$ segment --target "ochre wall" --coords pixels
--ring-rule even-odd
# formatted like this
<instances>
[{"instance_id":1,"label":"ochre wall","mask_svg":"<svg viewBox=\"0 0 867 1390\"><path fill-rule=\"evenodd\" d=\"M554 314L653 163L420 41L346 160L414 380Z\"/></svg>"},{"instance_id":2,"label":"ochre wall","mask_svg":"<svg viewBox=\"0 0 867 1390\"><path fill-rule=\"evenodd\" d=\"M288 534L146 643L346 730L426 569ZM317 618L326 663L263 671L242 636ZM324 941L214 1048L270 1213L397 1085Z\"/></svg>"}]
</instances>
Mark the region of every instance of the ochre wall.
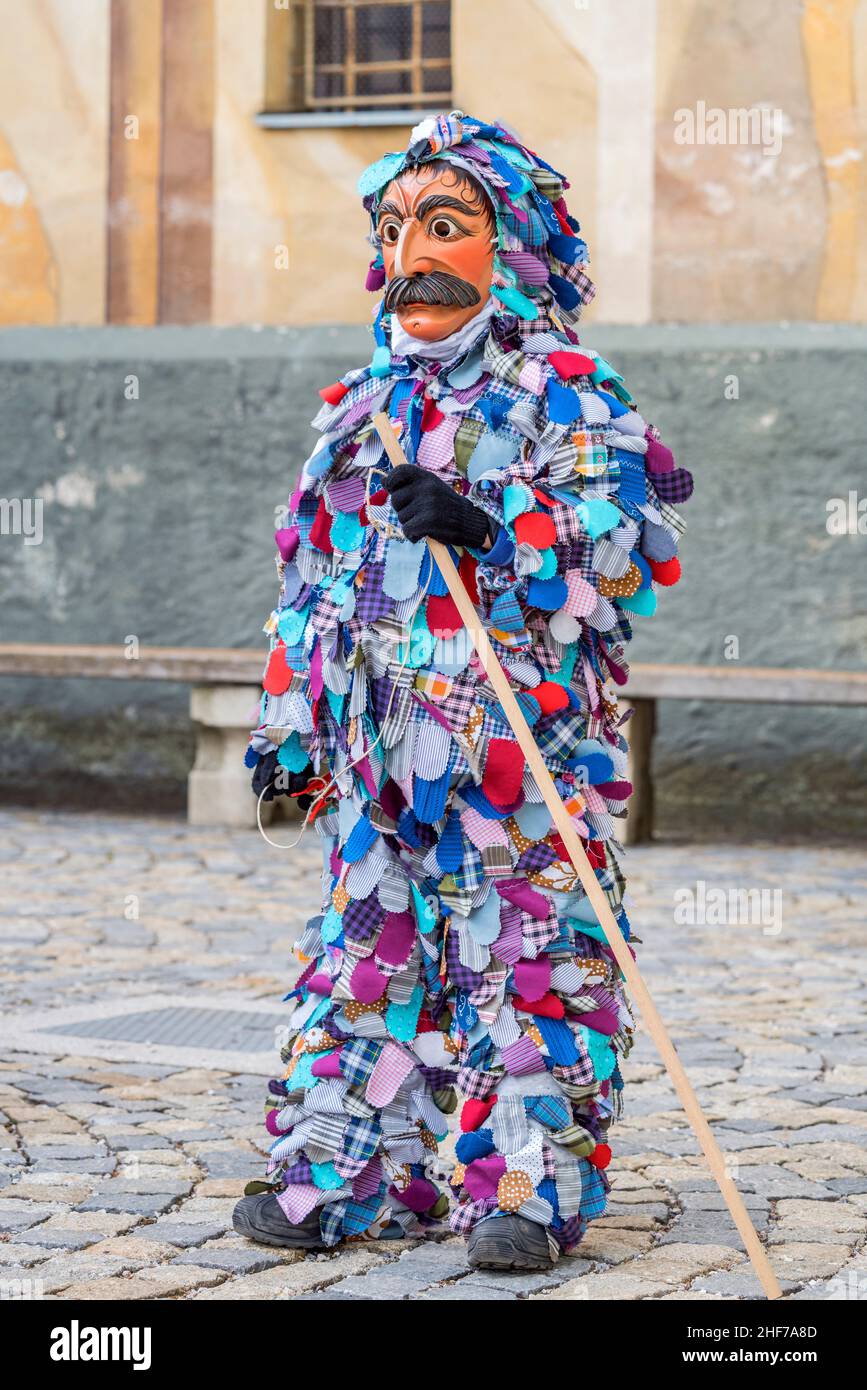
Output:
<instances>
[{"instance_id":1,"label":"ochre wall","mask_svg":"<svg viewBox=\"0 0 867 1390\"><path fill-rule=\"evenodd\" d=\"M453 0L454 104L474 114L500 116L571 179L570 203L590 243L599 295L593 316L607 322L810 319L864 321L867 308L867 0L607 0ZM266 0L0 0L0 324L197 322L294 324L367 322L372 303L362 287L368 249L354 182L364 164L406 141L405 127L263 130L253 120L266 104ZM700 104L721 109L767 107L781 112L782 145L776 154L753 145L677 144L676 113ZM127 117L138 119L136 139L127 139Z\"/></svg>"}]
</instances>

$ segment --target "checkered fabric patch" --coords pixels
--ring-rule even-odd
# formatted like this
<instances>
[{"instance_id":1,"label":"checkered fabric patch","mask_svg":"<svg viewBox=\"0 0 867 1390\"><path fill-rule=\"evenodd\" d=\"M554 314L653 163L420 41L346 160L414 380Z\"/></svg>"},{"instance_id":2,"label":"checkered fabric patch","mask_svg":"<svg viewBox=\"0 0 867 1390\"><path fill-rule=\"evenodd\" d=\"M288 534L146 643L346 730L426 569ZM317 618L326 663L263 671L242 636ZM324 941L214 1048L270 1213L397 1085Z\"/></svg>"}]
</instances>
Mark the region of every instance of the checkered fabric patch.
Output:
<instances>
[{"instance_id":1,"label":"checkered fabric patch","mask_svg":"<svg viewBox=\"0 0 867 1390\"><path fill-rule=\"evenodd\" d=\"M452 1210L449 1220L450 1229L456 1234L467 1234L479 1220L498 1207L496 1196L483 1198L475 1201L464 1202Z\"/></svg>"},{"instance_id":2,"label":"checkered fabric patch","mask_svg":"<svg viewBox=\"0 0 867 1390\"><path fill-rule=\"evenodd\" d=\"M375 893L371 893L367 898L351 900L343 913L342 925L345 936L350 940L357 941L367 940L383 921L385 914Z\"/></svg>"},{"instance_id":3,"label":"checkered fabric patch","mask_svg":"<svg viewBox=\"0 0 867 1390\"><path fill-rule=\"evenodd\" d=\"M602 1172L585 1160L580 1165L582 1192L580 1207L580 1215L586 1222L603 1215L607 1205L608 1184Z\"/></svg>"},{"instance_id":4,"label":"checkered fabric patch","mask_svg":"<svg viewBox=\"0 0 867 1390\"><path fill-rule=\"evenodd\" d=\"M383 1050L383 1044L372 1039L353 1039L342 1048L339 1062L341 1074L350 1086L363 1086L370 1078Z\"/></svg>"},{"instance_id":5,"label":"checkered fabric patch","mask_svg":"<svg viewBox=\"0 0 867 1390\"><path fill-rule=\"evenodd\" d=\"M502 1068L492 1071L482 1071L464 1064L459 1070L456 1083L459 1090L465 1099L486 1099L497 1087L502 1080L504 1073Z\"/></svg>"},{"instance_id":6,"label":"checkered fabric patch","mask_svg":"<svg viewBox=\"0 0 867 1390\"><path fill-rule=\"evenodd\" d=\"M381 1133L381 1127L377 1119L352 1118L347 1126L344 1137L343 1152L352 1159L366 1161L372 1158L378 1149Z\"/></svg>"}]
</instances>

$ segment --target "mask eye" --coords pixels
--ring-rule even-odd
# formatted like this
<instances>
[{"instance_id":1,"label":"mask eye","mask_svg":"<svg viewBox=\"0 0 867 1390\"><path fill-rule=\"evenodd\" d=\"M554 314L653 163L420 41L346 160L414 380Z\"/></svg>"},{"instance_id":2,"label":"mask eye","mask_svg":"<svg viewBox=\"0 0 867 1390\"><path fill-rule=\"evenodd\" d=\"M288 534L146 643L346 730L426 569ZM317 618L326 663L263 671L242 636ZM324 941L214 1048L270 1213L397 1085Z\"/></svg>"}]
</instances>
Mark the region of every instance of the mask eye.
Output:
<instances>
[{"instance_id":1,"label":"mask eye","mask_svg":"<svg viewBox=\"0 0 867 1390\"><path fill-rule=\"evenodd\" d=\"M457 236L464 235L464 229L452 219L441 214L436 214L429 224L429 233L435 240L450 240Z\"/></svg>"},{"instance_id":2,"label":"mask eye","mask_svg":"<svg viewBox=\"0 0 867 1390\"><path fill-rule=\"evenodd\" d=\"M400 237L401 225L396 218L389 218L382 223L379 229L379 235L380 239L384 245L392 246L396 245Z\"/></svg>"}]
</instances>

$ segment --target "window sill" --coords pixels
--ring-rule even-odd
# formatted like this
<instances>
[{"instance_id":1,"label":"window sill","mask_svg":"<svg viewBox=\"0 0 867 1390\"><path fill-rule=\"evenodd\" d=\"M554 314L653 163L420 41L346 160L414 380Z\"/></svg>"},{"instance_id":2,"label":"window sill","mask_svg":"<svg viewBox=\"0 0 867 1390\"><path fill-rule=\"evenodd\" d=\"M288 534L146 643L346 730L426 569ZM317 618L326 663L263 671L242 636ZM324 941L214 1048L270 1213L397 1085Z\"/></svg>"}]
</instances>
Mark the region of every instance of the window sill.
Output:
<instances>
[{"instance_id":1,"label":"window sill","mask_svg":"<svg viewBox=\"0 0 867 1390\"><path fill-rule=\"evenodd\" d=\"M256 114L255 123L261 128L274 130L349 127L413 126L426 117L438 113L434 110L395 108L386 111L296 112L261 112Z\"/></svg>"}]
</instances>

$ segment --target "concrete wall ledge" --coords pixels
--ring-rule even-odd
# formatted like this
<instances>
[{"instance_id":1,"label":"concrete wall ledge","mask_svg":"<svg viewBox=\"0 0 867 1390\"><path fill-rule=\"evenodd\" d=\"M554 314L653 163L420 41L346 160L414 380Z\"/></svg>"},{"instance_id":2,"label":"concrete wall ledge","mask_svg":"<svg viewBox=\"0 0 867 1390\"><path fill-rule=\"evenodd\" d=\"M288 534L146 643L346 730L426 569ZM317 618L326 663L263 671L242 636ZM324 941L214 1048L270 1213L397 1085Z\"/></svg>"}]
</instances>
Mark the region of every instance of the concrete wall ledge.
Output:
<instances>
[{"instance_id":1,"label":"concrete wall ledge","mask_svg":"<svg viewBox=\"0 0 867 1390\"><path fill-rule=\"evenodd\" d=\"M0 362L29 361L113 361L135 356L147 361L216 360L283 357L302 360L311 354L345 359L355 367L364 362L372 338L367 326L338 324L296 327L206 326L12 328L0 329ZM782 323L751 323L622 325L584 324L579 331L583 342L607 355L614 352L679 354L700 351L743 354L755 352L867 352L867 326L802 322Z\"/></svg>"}]
</instances>

